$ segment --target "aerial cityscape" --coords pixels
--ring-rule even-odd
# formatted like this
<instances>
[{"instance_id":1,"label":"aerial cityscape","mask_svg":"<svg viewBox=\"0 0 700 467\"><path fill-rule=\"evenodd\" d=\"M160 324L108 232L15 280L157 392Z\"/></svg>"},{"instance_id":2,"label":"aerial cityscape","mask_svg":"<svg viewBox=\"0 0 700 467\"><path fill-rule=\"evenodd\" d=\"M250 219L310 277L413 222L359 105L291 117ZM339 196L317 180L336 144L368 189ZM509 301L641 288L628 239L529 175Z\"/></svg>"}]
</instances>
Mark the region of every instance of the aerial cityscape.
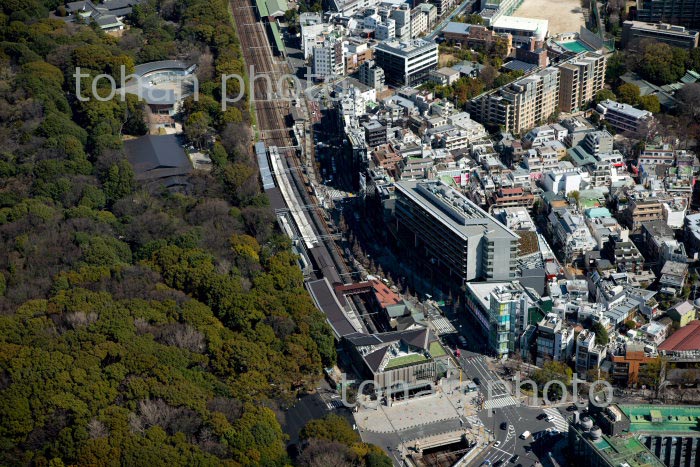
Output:
<instances>
[{"instance_id":1,"label":"aerial cityscape","mask_svg":"<svg viewBox=\"0 0 700 467\"><path fill-rule=\"evenodd\" d=\"M448 467L700 467L700 183L700 0L26 0L0 1L0 466L81 466Z\"/></svg>"}]
</instances>

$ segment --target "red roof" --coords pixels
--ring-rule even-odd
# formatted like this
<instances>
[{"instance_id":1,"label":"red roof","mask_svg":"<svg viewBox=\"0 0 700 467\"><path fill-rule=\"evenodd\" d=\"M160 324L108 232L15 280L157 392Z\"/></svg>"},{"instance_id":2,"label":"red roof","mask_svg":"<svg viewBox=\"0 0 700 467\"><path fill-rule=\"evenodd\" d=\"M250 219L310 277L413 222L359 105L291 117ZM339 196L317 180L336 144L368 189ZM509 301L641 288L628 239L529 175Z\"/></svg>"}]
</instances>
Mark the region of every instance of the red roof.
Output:
<instances>
[{"instance_id":1,"label":"red roof","mask_svg":"<svg viewBox=\"0 0 700 467\"><path fill-rule=\"evenodd\" d=\"M523 190L521 187L518 187L514 188L503 188L501 189L501 193L505 195L510 194L518 194L523 192Z\"/></svg>"},{"instance_id":2,"label":"red roof","mask_svg":"<svg viewBox=\"0 0 700 467\"><path fill-rule=\"evenodd\" d=\"M700 350L700 320L694 320L674 333L661 344L658 346L658 350L665 351L683 351Z\"/></svg>"},{"instance_id":3,"label":"red roof","mask_svg":"<svg viewBox=\"0 0 700 467\"><path fill-rule=\"evenodd\" d=\"M372 285L374 289L375 294L382 307L385 308L388 306L397 304L401 302L401 298L395 293L388 288L384 283L376 279L372 281Z\"/></svg>"}]
</instances>

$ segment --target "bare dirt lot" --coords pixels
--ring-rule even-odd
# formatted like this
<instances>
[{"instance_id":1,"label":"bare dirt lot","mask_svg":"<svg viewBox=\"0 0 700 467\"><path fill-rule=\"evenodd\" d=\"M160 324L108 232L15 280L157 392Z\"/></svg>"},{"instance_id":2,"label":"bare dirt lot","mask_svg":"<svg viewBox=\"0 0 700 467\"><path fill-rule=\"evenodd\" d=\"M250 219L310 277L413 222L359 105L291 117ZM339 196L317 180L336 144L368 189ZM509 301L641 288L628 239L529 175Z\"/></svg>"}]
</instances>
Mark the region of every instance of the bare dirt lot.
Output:
<instances>
[{"instance_id":1,"label":"bare dirt lot","mask_svg":"<svg viewBox=\"0 0 700 467\"><path fill-rule=\"evenodd\" d=\"M580 26L584 26L584 18L580 2L580 0L524 0L523 4L512 14L515 16L545 19L549 21L549 35L552 36L564 32L579 32Z\"/></svg>"}]
</instances>

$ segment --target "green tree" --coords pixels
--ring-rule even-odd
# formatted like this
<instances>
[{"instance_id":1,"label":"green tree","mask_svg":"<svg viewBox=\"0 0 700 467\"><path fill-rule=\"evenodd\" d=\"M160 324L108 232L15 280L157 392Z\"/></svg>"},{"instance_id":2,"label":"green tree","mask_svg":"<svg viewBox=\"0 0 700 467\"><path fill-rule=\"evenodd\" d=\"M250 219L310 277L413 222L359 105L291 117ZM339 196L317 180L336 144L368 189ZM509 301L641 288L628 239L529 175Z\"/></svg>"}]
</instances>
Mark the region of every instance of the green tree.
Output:
<instances>
[{"instance_id":1,"label":"green tree","mask_svg":"<svg viewBox=\"0 0 700 467\"><path fill-rule=\"evenodd\" d=\"M611 89L602 89L596 94L595 99L595 103L597 104L606 100L616 100L616 96Z\"/></svg>"},{"instance_id":2,"label":"green tree","mask_svg":"<svg viewBox=\"0 0 700 467\"><path fill-rule=\"evenodd\" d=\"M113 202L122 198L132 192L134 188L134 172L129 162L125 159L121 159L118 163L112 164L108 170L105 178L103 182L103 189L108 201Z\"/></svg>"},{"instance_id":3,"label":"green tree","mask_svg":"<svg viewBox=\"0 0 700 467\"><path fill-rule=\"evenodd\" d=\"M625 83L618 87L616 93L620 102L632 105L637 105L639 101L640 97L640 90L638 86L634 84L629 83Z\"/></svg>"},{"instance_id":4,"label":"green tree","mask_svg":"<svg viewBox=\"0 0 700 467\"><path fill-rule=\"evenodd\" d=\"M607 331L603 325L599 322L595 322L592 326L592 330L596 337L595 341L597 345L606 346L609 342L609 336Z\"/></svg>"},{"instance_id":5,"label":"green tree","mask_svg":"<svg viewBox=\"0 0 700 467\"><path fill-rule=\"evenodd\" d=\"M354 431L345 418L334 414L330 414L322 419L314 419L307 423L302 429L299 436L301 440L317 439L340 442L346 445L350 445L360 440L359 435Z\"/></svg>"},{"instance_id":6,"label":"green tree","mask_svg":"<svg viewBox=\"0 0 700 467\"><path fill-rule=\"evenodd\" d=\"M637 72L644 78L655 84L661 85L668 84L678 81L685 74L685 67L689 57L688 52L683 49L671 46L667 44L654 42L646 45L637 69Z\"/></svg>"},{"instance_id":7,"label":"green tree","mask_svg":"<svg viewBox=\"0 0 700 467\"><path fill-rule=\"evenodd\" d=\"M640 96L639 101L639 106L643 109L653 113L660 113L661 109L660 103L658 97L655 95L647 95L645 96Z\"/></svg>"}]
</instances>

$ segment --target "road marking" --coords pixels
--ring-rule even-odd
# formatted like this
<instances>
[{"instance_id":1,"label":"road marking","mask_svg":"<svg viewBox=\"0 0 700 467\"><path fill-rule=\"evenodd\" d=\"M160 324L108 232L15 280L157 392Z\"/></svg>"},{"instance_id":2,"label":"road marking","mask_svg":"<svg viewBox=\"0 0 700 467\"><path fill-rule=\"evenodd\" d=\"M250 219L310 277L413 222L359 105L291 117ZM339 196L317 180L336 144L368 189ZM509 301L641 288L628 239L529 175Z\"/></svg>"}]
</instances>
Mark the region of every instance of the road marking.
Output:
<instances>
[{"instance_id":1,"label":"road marking","mask_svg":"<svg viewBox=\"0 0 700 467\"><path fill-rule=\"evenodd\" d=\"M550 423L553 423L554 427L559 431L563 433L568 433L569 425L565 418L562 415L556 408L545 408L544 411L546 414L551 416L555 419Z\"/></svg>"},{"instance_id":2,"label":"road marking","mask_svg":"<svg viewBox=\"0 0 700 467\"><path fill-rule=\"evenodd\" d=\"M339 400L333 400L325 404L327 405L328 410L331 410L342 407L343 406L343 402Z\"/></svg>"},{"instance_id":3,"label":"road marking","mask_svg":"<svg viewBox=\"0 0 700 467\"><path fill-rule=\"evenodd\" d=\"M484 409L492 409L505 407L510 406L518 405L518 401L511 396L507 396L503 397L500 397L486 400L484 403Z\"/></svg>"}]
</instances>

